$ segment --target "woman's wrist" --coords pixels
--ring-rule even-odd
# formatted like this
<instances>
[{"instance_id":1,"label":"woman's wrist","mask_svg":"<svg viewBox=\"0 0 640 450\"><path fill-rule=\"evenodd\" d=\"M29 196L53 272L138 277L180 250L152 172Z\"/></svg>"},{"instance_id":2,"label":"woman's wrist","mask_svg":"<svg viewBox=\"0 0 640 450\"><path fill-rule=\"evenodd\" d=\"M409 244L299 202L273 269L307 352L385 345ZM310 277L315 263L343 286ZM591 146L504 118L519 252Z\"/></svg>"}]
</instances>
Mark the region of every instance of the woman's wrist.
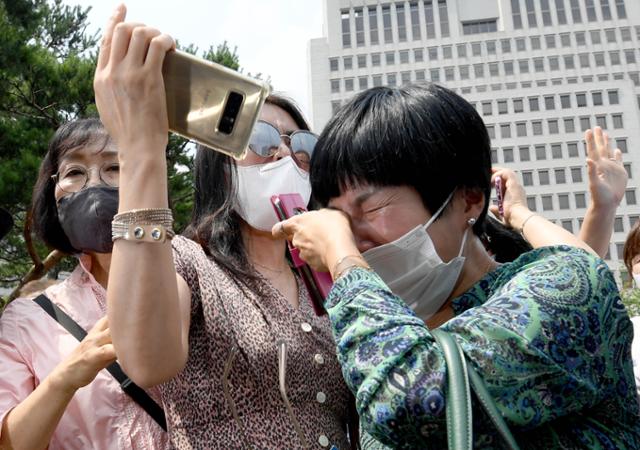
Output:
<instances>
[{"instance_id":1,"label":"woman's wrist","mask_svg":"<svg viewBox=\"0 0 640 450\"><path fill-rule=\"evenodd\" d=\"M62 394L68 396L73 396L79 388L69 383L70 377L65 375L64 371L60 367L56 367L42 382L43 387Z\"/></svg>"},{"instance_id":2,"label":"woman's wrist","mask_svg":"<svg viewBox=\"0 0 640 450\"><path fill-rule=\"evenodd\" d=\"M347 255L338 260L333 268L330 272L333 280L336 281L351 270L358 267L365 269L370 270L370 267L362 255L358 253L358 254Z\"/></svg>"},{"instance_id":3,"label":"woman's wrist","mask_svg":"<svg viewBox=\"0 0 640 450\"><path fill-rule=\"evenodd\" d=\"M346 268L349 266L359 265L363 267L368 267L366 262L355 245L355 242L346 240L342 242L339 241L327 246L327 250L325 258L325 264L331 275L334 280L344 273Z\"/></svg>"},{"instance_id":4,"label":"woman's wrist","mask_svg":"<svg viewBox=\"0 0 640 450\"><path fill-rule=\"evenodd\" d=\"M119 198L119 212L123 212L135 209L154 208L166 208L168 205L168 179L166 158L158 158L140 157L133 161L129 161L120 165Z\"/></svg>"},{"instance_id":5,"label":"woman's wrist","mask_svg":"<svg viewBox=\"0 0 640 450\"><path fill-rule=\"evenodd\" d=\"M600 206L595 204L596 203L591 203L588 207L586 212L585 217L591 217L595 219L602 220L607 220L615 216L617 206L613 205L604 205Z\"/></svg>"},{"instance_id":6,"label":"woman's wrist","mask_svg":"<svg viewBox=\"0 0 640 450\"><path fill-rule=\"evenodd\" d=\"M522 205L517 205L512 207L509 215L508 224L510 227L516 230L522 231L525 221L531 217L534 213L528 208Z\"/></svg>"}]
</instances>

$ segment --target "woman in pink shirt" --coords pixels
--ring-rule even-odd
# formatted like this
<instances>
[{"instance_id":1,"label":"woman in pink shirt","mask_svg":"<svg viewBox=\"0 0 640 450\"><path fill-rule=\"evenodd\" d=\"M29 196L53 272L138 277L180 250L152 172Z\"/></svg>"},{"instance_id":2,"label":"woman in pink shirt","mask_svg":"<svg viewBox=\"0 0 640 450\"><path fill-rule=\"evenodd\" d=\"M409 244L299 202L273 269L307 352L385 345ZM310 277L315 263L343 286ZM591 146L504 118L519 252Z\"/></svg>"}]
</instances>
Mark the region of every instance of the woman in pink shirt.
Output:
<instances>
[{"instance_id":1,"label":"woman in pink shirt","mask_svg":"<svg viewBox=\"0 0 640 450\"><path fill-rule=\"evenodd\" d=\"M53 137L41 166L33 197L34 230L50 247L78 256L79 264L69 278L45 291L45 295L88 333L81 343L31 299L20 298L8 305L0 318L0 449L157 449L168 448L167 435L153 418L124 392L114 377L104 369L116 360L106 316L106 291L111 255L111 221L117 209L119 170L116 148L98 119L83 119L63 125ZM150 396L158 398L151 389Z\"/></svg>"}]
</instances>

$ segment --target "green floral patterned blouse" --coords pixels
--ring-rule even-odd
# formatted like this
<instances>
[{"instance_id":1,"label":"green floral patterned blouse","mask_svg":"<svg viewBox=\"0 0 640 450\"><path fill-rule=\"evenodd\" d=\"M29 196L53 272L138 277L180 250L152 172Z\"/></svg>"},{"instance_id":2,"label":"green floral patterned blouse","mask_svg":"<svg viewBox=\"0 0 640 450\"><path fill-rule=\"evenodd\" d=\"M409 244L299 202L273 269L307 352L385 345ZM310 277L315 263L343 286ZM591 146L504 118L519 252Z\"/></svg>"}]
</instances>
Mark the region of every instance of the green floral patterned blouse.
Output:
<instances>
[{"instance_id":1,"label":"green floral patterned blouse","mask_svg":"<svg viewBox=\"0 0 640 450\"><path fill-rule=\"evenodd\" d=\"M602 260L576 248L558 246L534 250L488 274L464 294L453 301L455 317L441 326L456 337L468 359L484 377L485 383L522 448L541 449L563 448L640 449L640 425L630 353L633 330L610 270ZM355 394L363 428L382 443L397 448L446 448L445 393L445 362L427 327L384 283L375 273L355 268L337 281L326 301L345 381ZM476 448L501 448L501 441L480 409L474 406L474 439Z\"/></svg>"}]
</instances>

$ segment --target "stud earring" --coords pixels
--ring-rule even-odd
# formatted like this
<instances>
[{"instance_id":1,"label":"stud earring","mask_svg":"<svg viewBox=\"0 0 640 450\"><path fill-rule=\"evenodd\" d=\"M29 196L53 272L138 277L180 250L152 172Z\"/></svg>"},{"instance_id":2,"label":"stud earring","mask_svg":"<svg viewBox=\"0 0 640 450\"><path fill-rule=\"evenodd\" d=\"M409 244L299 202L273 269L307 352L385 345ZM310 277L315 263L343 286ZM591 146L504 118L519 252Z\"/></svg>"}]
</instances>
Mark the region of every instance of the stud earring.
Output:
<instances>
[{"instance_id":1,"label":"stud earring","mask_svg":"<svg viewBox=\"0 0 640 450\"><path fill-rule=\"evenodd\" d=\"M473 218L469 218L467 222L469 226L473 226L476 222L476 218L475 218L471 217Z\"/></svg>"}]
</instances>

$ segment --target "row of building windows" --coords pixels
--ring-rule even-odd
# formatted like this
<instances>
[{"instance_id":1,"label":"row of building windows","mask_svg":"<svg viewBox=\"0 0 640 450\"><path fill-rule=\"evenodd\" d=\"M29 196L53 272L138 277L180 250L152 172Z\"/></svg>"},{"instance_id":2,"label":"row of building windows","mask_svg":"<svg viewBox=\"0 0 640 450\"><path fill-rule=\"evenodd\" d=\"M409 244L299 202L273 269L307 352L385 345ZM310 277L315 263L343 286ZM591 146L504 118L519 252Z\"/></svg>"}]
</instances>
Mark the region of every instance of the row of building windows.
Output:
<instances>
[{"instance_id":1,"label":"row of building windows","mask_svg":"<svg viewBox=\"0 0 640 450\"><path fill-rule=\"evenodd\" d=\"M622 55L624 55L624 60L627 65L637 65L638 61L636 49L625 49L606 52L584 53L576 55L571 54L559 56L539 57L530 59L510 60L501 62L479 63L471 65L436 67L428 69L430 78L433 82L443 81L464 81L474 79L499 78L506 76L525 75L533 73L539 73L556 72L576 69L578 67L583 68L622 66ZM386 66L396 65L394 52L389 52L386 59ZM640 82L636 71L631 71L629 76L637 86ZM349 62L344 67L353 67ZM401 58L400 63L406 64ZM374 67L381 66L377 63Z\"/></svg>"},{"instance_id":2,"label":"row of building windows","mask_svg":"<svg viewBox=\"0 0 640 450\"><path fill-rule=\"evenodd\" d=\"M340 11L342 43L343 48L360 47L367 45L387 44L412 40L432 39L451 36L447 4L446 0L422 0L344 9ZM555 0L555 14L550 7L551 0L525 0L525 9L521 8L520 0L511 0L513 28L518 29L523 28L523 17L526 17L528 26L533 29L539 26L536 4L540 4L541 25L546 26L568 24L565 0ZM613 20L609 0L600 0L600 10L596 13L595 0L584 0L587 22L595 22ZM497 32L497 23L495 19L462 22L462 31L464 35ZM579 0L569 0L571 22L575 24L583 22L583 14L581 10ZM626 19L626 9L623 0L613 0L618 19Z\"/></svg>"},{"instance_id":3,"label":"row of building windows","mask_svg":"<svg viewBox=\"0 0 640 450\"><path fill-rule=\"evenodd\" d=\"M579 24L585 20L589 22L594 22L614 19L612 12L610 0L599 0L599 8L596 7L595 0L584 0L583 6L579 0L568 0L568 4L565 0L550 0L511 0L511 14L514 29L521 29L526 25L530 28L542 26L564 25L568 23ZM624 0L612 0L615 10L618 19L626 19L627 15ZM523 9L521 2L525 1Z\"/></svg>"},{"instance_id":4,"label":"row of building windows","mask_svg":"<svg viewBox=\"0 0 640 450\"><path fill-rule=\"evenodd\" d=\"M586 192L574 192L572 193L544 194L527 196L527 206L532 211L574 210L587 208L587 196ZM630 188L625 191L625 203L629 206L637 205L636 188Z\"/></svg>"},{"instance_id":5,"label":"row of building windows","mask_svg":"<svg viewBox=\"0 0 640 450\"><path fill-rule=\"evenodd\" d=\"M538 95L508 99L488 100L480 102L481 108L481 113L485 116L490 116L495 114L502 115L514 113L535 112L541 111L543 107L547 111L552 111L558 109L567 109L608 105L616 105L620 104L619 91L616 89L611 89L606 91L596 90L589 92L563 93L558 94Z\"/></svg>"},{"instance_id":6,"label":"row of building windows","mask_svg":"<svg viewBox=\"0 0 640 450\"><path fill-rule=\"evenodd\" d=\"M616 216L614 220L614 232L621 233L628 232L640 219L640 215L632 214L627 216ZM555 220L555 223L561 226L572 233L578 233L583 224L584 218L580 217L576 219L568 218ZM529 206L539 207L535 196L530 196L527 198ZM618 246L620 258L622 258L622 250L624 243L615 244ZM580 195L579 200L581 202L587 198ZM551 203L553 206L553 200L548 200L547 196L547 204ZM577 222L577 226L574 226L575 222ZM610 259L610 257L606 257L605 259ZM583 193L576 193L579 194L585 194Z\"/></svg>"},{"instance_id":7,"label":"row of building windows","mask_svg":"<svg viewBox=\"0 0 640 450\"><path fill-rule=\"evenodd\" d=\"M560 124L562 123L564 127L564 133L576 133L576 122L578 123L580 132L584 132L594 126L598 126L605 130L612 129L624 129L623 113L608 114L595 115L595 121L592 116L581 116L577 118L571 117L560 119L554 118L545 120L519 121L514 124L510 123L505 123L496 125L492 124L487 125L489 136L493 139L497 138L496 128L500 133L500 139L508 139L516 137L520 137L550 135L555 135L560 134Z\"/></svg>"},{"instance_id":8,"label":"row of building windows","mask_svg":"<svg viewBox=\"0 0 640 450\"><path fill-rule=\"evenodd\" d=\"M423 0L390 4L375 5L340 10L342 43L343 48L351 48L355 42L355 47L362 47L368 45L390 44L396 42L405 42L409 40L422 40L423 36L428 39L433 39L437 37L446 37L450 35L447 0Z\"/></svg>"},{"instance_id":9,"label":"row of building windows","mask_svg":"<svg viewBox=\"0 0 640 450\"><path fill-rule=\"evenodd\" d=\"M470 74L472 69L476 80L486 80L487 70L485 63L472 66L450 66L442 68L420 69L412 71L402 71L399 78L397 72L383 74L363 75L357 77L335 78L329 80L331 93L349 92L365 89L371 86L380 86L384 85L395 86L401 84L430 81L435 82L460 82L471 81ZM515 82L495 83L490 85L491 91L498 91L504 89L511 90L520 88L529 88L533 86L532 81L523 81L519 83ZM502 77L499 66L495 63L488 63L488 75L497 81ZM553 78L549 80L535 80L535 86L563 85L563 78ZM640 71L628 71L627 76L636 86L640 86ZM625 80L625 73L617 72L611 75L612 80ZM474 87L477 93L487 92L487 85L481 84ZM589 83L594 81L594 75L587 75L580 78L583 83ZM596 81L609 81L609 74L597 74ZM576 77L566 77L566 84L577 84L580 80ZM505 62L505 70L509 70L509 75L513 75L513 62ZM464 95L472 92L472 86L461 88ZM520 68L528 67L528 63L520 66Z\"/></svg>"},{"instance_id":10,"label":"row of building windows","mask_svg":"<svg viewBox=\"0 0 640 450\"><path fill-rule=\"evenodd\" d=\"M579 142L567 142L565 143L539 144L533 146L525 145L521 145L516 148L512 147L494 148L491 149L491 160L493 164L507 164L517 162L524 162L548 160L550 156L553 160L565 160L569 158L580 158L580 164L586 155L583 142L581 153L579 149ZM628 152L627 137L618 137L612 140L619 149L624 153ZM631 176L631 163L624 163L630 178ZM582 181L572 177L574 182Z\"/></svg>"},{"instance_id":11,"label":"row of building windows","mask_svg":"<svg viewBox=\"0 0 640 450\"><path fill-rule=\"evenodd\" d=\"M424 62L426 60L432 61L452 59L455 48L458 59L473 57L480 57L498 55L498 49L501 55L510 55L514 48L519 52L524 52L542 49L542 36L533 36L528 38L529 45L527 45L527 38L503 39L499 41L493 40L481 42L461 43L454 46L449 45L400 50L397 59L395 50L383 53L375 52L370 54L348 55L342 58L342 70L350 70L355 67L362 68L380 66L383 58L387 65L395 64L397 60L401 64ZM571 33L544 35L544 41L547 49L559 48L558 39L561 47L572 47ZM617 29L612 28L607 30L592 30L588 32L591 46L603 43L602 35L603 31L607 43L614 43L618 42L616 33ZM576 46L587 46L586 32L581 31L573 33ZM632 42L631 27L619 28L621 42ZM339 71L339 58L329 58L330 71ZM636 32L640 41L640 26L637 26ZM629 52L635 49L629 47Z\"/></svg>"},{"instance_id":12,"label":"row of building windows","mask_svg":"<svg viewBox=\"0 0 640 450\"><path fill-rule=\"evenodd\" d=\"M552 169L524 170L520 173L522 180L523 186L536 186L561 185L569 183L582 183L584 179L583 168L581 165L576 167L561 167ZM629 175L629 179L631 179L631 163L625 164L625 169ZM553 175L554 181L552 184L551 175ZM571 174L569 179L567 173ZM537 178L533 176L537 174Z\"/></svg>"},{"instance_id":13,"label":"row of building windows","mask_svg":"<svg viewBox=\"0 0 640 450\"><path fill-rule=\"evenodd\" d=\"M624 233L631 229L638 221L640 217L639 215L630 215L628 216L616 216L614 220L614 232ZM558 219L556 224L560 225L567 230L573 233L578 231L582 226L584 218L577 218L578 226L574 230L574 224L573 219L568 218L566 219ZM620 245L624 245L621 242ZM620 255L622 255L620 250Z\"/></svg>"},{"instance_id":14,"label":"row of building windows","mask_svg":"<svg viewBox=\"0 0 640 450\"><path fill-rule=\"evenodd\" d=\"M640 216L636 215L631 215L627 216L619 216L615 218L614 225L614 232L627 233L640 218ZM561 219L555 220L555 223L572 233L578 233L583 224L584 218L581 217L576 220L571 218ZM622 260L623 256L624 242L617 242L613 244L616 252L617 260ZM606 260L612 260L611 246L610 246L604 258ZM577 221L577 226L574 226L575 221ZM532 205L535 199L531 199ZM624 226L626 222L628 225ZM626 217L629 221L625 220Z\"/></svg>"}]
</instances>

